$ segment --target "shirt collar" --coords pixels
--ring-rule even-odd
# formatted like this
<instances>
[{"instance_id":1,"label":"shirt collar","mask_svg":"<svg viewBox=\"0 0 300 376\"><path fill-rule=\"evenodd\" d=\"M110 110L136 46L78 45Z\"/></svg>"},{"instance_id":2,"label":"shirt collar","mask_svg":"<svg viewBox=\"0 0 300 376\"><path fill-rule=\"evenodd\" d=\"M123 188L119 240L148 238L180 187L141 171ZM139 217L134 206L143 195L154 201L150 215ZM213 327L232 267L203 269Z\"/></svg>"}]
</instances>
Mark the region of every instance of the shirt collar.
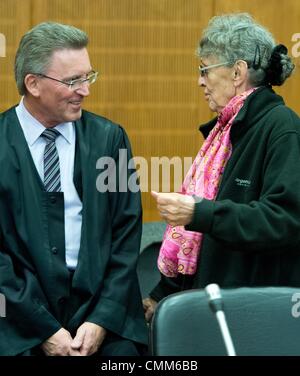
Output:
<instances>
[{"instance_id":1,"label":"shirt collar","mask_svg":"<svg viewBox=\"0 0 300 376\"><path fill-rule=\"evenodd\" d=\"M20 103L17 107L16 110L21 123L21 125L25 135L25 137L29 145L32 146L37 140L41 135L45 129L45 128L36 118L32 116L26 108L23 102L23 97ZM72 122L65 122L58 125L54 127L66 140L70 144L72 143L73 137L74 126Z\"/></svg>"}]
</instances>

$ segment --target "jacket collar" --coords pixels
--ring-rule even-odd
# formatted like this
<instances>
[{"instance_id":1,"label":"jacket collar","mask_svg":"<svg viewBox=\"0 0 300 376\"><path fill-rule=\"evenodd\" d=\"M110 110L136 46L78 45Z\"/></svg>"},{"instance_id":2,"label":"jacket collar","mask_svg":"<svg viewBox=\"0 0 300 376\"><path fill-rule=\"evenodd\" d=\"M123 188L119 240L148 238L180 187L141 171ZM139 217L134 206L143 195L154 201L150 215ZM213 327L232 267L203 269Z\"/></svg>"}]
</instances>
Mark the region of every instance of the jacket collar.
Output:
<instances>
[{"instance_id":1,"label":"jacket collar","mask_svg":"<svg viewBox=\"0 0 300 376\"><path fill-rule=\"evenodd\" d=\"M262 86L252 93L246 100L243 106L237 115L232 125L231 132L230 131L231 141L233 144L250 128L255 124L268 112L273 108L279 105L284 105L284 102L281 96L278 95L269 87ZM201 125L199 129L205 138L207 137L209 133L216 123L218 119L216 116L214 119L205 124Z\"/></svg>"}]
</instances>

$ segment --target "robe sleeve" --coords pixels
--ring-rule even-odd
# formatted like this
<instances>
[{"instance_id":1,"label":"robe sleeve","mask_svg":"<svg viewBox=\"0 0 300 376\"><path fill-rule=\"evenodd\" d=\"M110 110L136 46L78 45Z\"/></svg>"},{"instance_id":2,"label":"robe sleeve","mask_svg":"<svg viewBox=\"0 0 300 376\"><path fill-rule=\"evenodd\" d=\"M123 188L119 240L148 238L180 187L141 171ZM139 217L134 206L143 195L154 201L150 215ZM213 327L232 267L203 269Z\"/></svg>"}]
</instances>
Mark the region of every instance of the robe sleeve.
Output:
<instances>
[{"instance_id":1,"label":"robe sleeve","mask_svg":"<svg viewBox=\"0 0 300 376\"><path fill-rule=\"evenodd\" d=\"M120 126L114 145L113 157L116 163L116 171L122 171L121 177L117 176L117 188L116 192L110 192L109 196L111 215L112 236L111 255L106 270L106 274L99 298L93 310L86 320L98 324L119 335L126 338L130 338L145 344L147 340L146 329L139 288L136 270L136 266L140 248L140 243L142 228L142 215L140 191L137 182L137 177L135 169L133 165L131 149L126 133ZM120 160L119 155L123 155L126 149L127 160ZM126 190L124 183L125 179L128 184ZM135 329L140 327L140 333ZM121 148L123 153L118 153Z\"/></svg>"},{"instance_id":2,"label":"robe sleeve","mask_svg":"<svg viewBox=\"0 0 300 376\"><path fill-rule=\"evenodd\" d=\"M35 274L27 264L21 260L16 260L14 256L4 249L1 233L0 235L0 293L4 294L6 305L6 313L5 317L0 319L0 355L15 355L38 345L55 333L61 326L49 311L47 306L47 302L42 291L38 280Z\"/></svg>"}]
</instances>

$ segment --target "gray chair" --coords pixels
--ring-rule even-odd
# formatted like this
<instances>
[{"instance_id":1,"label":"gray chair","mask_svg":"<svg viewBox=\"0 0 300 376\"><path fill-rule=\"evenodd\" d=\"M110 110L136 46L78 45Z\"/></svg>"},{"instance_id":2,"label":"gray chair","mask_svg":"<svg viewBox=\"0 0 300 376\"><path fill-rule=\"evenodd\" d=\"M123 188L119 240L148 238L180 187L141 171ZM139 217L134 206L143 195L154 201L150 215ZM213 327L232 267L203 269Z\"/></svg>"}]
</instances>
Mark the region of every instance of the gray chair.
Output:
<instances>
[{"instance_id":1,"label":"gray chair","mask_svg":"<svg viewBox=\"0 0 300 376\"><path fill-rule=\"evenodd\" d=\"M300 299L300 288L278 287L267 287L263 288L248 288L226 289L221 290L223 298L225 315L237 355L295 355L300 356L300 320L297 299ZM164 299L159 303L150 326L150 350L153 356L174 356L227 355L221 333L215 315L210 309L204 290L196 289L173 294Z\"/></svg>"},{"instance_id":2,"label":"gray chair","mask_svg":"<svg viewBox=\"0 0 300 376\"><path fill-rule=\"evenodd\" d=\"M166 225L164 222L148 222L143 224L143 230L141 244L141 250L138 262L137 268L137 272L141 290L142 298L146 298L151 290L153 289L160 279L160 275L159 271L157 267L157 259L163 235Z\"/></svg>"}]
</instances>

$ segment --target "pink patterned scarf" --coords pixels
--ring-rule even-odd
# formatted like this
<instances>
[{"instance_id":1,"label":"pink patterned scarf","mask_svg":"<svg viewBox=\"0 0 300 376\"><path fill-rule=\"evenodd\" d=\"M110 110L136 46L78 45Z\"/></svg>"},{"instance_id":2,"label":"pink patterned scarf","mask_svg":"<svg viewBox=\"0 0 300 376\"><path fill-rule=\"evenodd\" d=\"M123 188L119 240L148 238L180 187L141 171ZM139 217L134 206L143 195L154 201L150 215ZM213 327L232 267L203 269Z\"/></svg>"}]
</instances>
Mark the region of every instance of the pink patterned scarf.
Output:
<instances>
[{"instance_id":1,"label":"pink patterned scarf","mask_svg":"<svg viewBox=\"0 0 300 376\"><path fill-rule=\"evenodd\" d=\"M243 105L246 99L256 88L252 88L243 93L232 98L220 114L216 124L204 142L191 167L184 180L179 193L190 195L195 195L210 200L215 200L223 172L232 152L232 147L230 139L230 131L233 121ZM179 273L193 275L196 271L198 258L201 247L203 235L202 233L184 230L184 226L174 226L167 225L158 259L158 267L161 273L169 277L176 277Z\"/></svg>"}]
</instances>

